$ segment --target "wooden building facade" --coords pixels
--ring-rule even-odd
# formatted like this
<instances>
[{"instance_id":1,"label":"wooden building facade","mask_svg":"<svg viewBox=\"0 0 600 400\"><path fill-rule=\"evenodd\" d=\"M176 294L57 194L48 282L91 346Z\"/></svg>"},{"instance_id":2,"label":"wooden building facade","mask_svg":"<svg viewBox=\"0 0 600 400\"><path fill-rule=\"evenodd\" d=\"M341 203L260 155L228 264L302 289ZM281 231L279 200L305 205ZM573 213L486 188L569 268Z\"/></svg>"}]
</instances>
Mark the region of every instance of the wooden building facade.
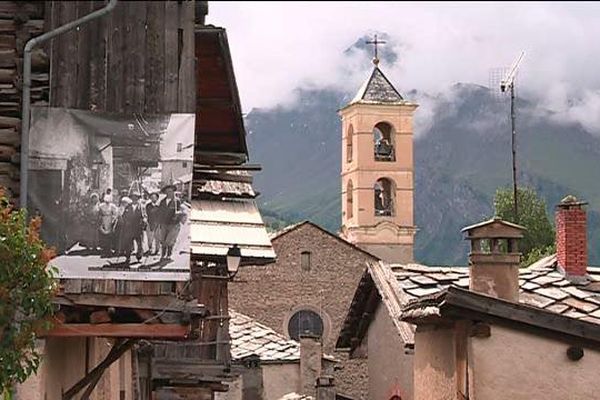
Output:
<instances>
[{"instance_id":1,"label":"wooden building facade","mask_svg":"<svg viewBox=\"0 0 600 400\"><path fill-rule=\"evenodd\" d=\"M112 12L66 33L48 42L34 52L32 105L88 110L94 112L140 114L196 113L192 203L195 208L206 191L208 173L211 179L209 186L217 184L224 188L251 184L251 177L239 171L248 158L241 109L225 29L203 25L209 7L205 1L119 1ZM61 281L62 291L56 303L72 310L47 336L46 348L52 340L68 337L71 330L60 324L85 322L77 336L111 338L114 350L101 363L132 348L137 367L130 368L131 380L118 385L133 385L134 389L127 391L132 399L167 398L185 398L212 399L215 391L227 391L226 381L231 380L228 323L226 248L214 251L202 246L201 236L192 247L190 270L184 278L144 274L123 281L118 274L81 276L65 274ZM18 172L21 107L22 49L28 39L81 17L104 6L104 1L63 2L59 1L35 2L0 2L0 52L9 55L10 61L2 59L0 67L0 185L8 188L18 200ZM240 243L242 264L273 262L274 254L252 195L243 199L244 215L250 213L259 232L256 243L241 241L242 229L227 232L231 243ZM123 331L122 322L114 318L115 307L138 310L148 319L157 319L155 336L146 325ZM98 370L85 367L85 376L61 391L74 394L74 388L88 388L94 398L93 385L99 384ZM149 297L154 295L152 307L141 307L139 302ZM180 307L164 311L174 300ZM101 312L101 320L92 320L93 312ZM106 392L98 398L113 398ZM260 244L262 252L253 251ZM70 373L72 383L77 374ZM190 313L190 301L195 304Z\"/></svg>"}]
</instances>

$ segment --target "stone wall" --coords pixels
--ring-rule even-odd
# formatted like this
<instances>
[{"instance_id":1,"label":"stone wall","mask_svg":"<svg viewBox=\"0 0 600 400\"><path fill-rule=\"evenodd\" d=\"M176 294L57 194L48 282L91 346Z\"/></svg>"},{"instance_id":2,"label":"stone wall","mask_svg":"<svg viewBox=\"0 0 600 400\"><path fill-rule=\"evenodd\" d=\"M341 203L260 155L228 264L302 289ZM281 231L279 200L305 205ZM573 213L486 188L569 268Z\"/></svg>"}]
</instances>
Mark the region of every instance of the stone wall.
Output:
<instances>
[{"instance_id":1,"label":"stone wall","mask_svg":"<svg viewBox=\"0 0 600 400\"><path fill-rule=\"evenodd\" d=\"M304 223L294 229L272 240L278 258L275 263L265 266L242 267L230 287L229 299L232 308L249 316L283 334L287 334L287 321L294 312L303 307L321 312L325 325L323 343L323 351L340 359L342 368L334 373L334 382L338 391L359 398L367 398L368 377L366 360L348 360L347 354L335 352L335 343L361 276L366 266L366 261L375 259L366 253L308 223ZM303 270L301 266L301 255L303 251L311 251L311 270Z\"/></svg>"}]
</instances>

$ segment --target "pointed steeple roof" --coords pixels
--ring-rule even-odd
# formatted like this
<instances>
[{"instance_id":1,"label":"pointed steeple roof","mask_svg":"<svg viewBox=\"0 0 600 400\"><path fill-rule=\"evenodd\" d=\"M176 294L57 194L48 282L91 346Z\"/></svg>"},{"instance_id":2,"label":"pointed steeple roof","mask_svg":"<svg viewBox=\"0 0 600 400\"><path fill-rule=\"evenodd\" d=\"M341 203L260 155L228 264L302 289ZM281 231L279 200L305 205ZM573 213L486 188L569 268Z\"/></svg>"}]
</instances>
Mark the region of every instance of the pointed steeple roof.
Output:
<instances>
[{"instance_id":1,"label":"pointed steeple roof","mask_svg":"<svg viewBox=\"0 0 600 400\"><path fill-rule=\"evenodd\" d=\"M368 79L363 84L353 99L350 104L360 103L363 104L397 104L404 103L404 99L379 68L376 64Z\"/></svg>"}]
</instances>

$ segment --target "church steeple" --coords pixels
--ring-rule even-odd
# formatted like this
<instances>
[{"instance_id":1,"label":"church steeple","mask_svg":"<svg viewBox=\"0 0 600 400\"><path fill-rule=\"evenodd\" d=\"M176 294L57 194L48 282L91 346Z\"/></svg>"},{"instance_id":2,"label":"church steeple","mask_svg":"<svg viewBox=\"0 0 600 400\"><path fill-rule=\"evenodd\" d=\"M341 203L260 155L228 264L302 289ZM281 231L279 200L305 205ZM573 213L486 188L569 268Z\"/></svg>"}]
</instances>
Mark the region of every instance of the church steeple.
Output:
<instances>
[{"instance_id":1,"label":"church steeple","mask_svg":"<svg viewBox=\"0 0 600 400\"><path fill-rule=\"evenodd\" d=\"M413 160L413 131L412 126L413 114L418 105L404 99L379 68L377 53L375 53L373 70L350 103L341 109L343 153L342 162L342 235L351 242L389 262L404 263L413 261L413 247L415 230L413 216L414 169ZM374 44L382 43L375 38Z\"/></svg>"},{"instance_id":2,"label":"church steeple","mask_svg":"<svg viewBox=\"0 0 600 400\"><path fill-rule=\"evenodd\" d=\"M350 103L351 104L359 103L366 104L399 104L403 102L403 98L379 68L378 66L375 66L370 76L363 84L355 96Z\"/></svg>"}]
</instances>

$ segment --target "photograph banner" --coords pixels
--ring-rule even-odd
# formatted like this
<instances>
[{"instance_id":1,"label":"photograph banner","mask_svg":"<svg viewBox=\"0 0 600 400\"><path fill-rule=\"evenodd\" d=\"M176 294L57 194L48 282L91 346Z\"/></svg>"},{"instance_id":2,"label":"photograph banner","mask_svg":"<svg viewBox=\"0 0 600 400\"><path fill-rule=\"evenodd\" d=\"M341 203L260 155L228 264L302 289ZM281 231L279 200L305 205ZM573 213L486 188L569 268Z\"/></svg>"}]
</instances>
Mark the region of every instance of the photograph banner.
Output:
<instances>
[{"instance_id":1,"label":"photograph banner","mask_svg":"<svg viewBox=\"0 0 600 400\"><path fill-rule=\"evenodd\" d=\"M31 121L29 160L28 207L30 215L42 217L41 238L56 249L58 255L51 263L59 268L82 268L91 270L140 269L174 271L189 270L190 234L189 221L191 198L194 138L194 114L147 115L141 114L108 114L60 108L33 107Z\"/></svg>"}]
</instances>

